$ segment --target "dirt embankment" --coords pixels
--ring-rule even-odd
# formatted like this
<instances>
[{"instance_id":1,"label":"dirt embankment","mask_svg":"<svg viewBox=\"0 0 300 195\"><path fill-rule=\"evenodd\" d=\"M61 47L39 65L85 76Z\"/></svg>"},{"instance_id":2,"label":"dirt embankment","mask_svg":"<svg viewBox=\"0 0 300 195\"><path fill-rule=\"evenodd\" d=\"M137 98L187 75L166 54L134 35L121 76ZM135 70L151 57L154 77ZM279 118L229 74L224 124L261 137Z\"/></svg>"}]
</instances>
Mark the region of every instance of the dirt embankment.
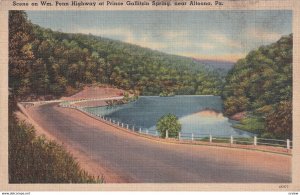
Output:
<instances>
[{"instance_id":1,"label":"dirt embankment","mask_svg":"<svg viewBox=\"0 0 300 195\"><path fill-rule=\"evenodd\" d=\"M120 89L109 87L107 87L91 86L92 87L86 86L83 90L69 97L63 97L60 99L65 100L75 100L92 99L96 99L112 97L119 96L123 96L125 92L125 91Z\"/></svg>"},{"instance_id":2,"label":"dirt embankment","mask_svg":"<svg viewBox=\"0 0 300 195\"><path fill-rule=\"evenodd\" d=\"M106 106L107 104L108 103L104 100L100 100L102 99L109 98L123 97L125 93L125 91L123 90L107 86L85 86L83 90L69 97L62 97L61 100L72 101L79 101L71 103L76 106L89 107Z\"/></svg>"},{"instance_id":3,"label":"dirt embankment","mask_svg":"<svg viewBox=\"0 0 300 195\"><path fill-rule=\"evenodd\" d=\"M232 121L233 120L239 121L243 119L247 116L247 112L243 111L245 112L240 112L233 115L229 117Z\"/></svg>"}]
</instances>

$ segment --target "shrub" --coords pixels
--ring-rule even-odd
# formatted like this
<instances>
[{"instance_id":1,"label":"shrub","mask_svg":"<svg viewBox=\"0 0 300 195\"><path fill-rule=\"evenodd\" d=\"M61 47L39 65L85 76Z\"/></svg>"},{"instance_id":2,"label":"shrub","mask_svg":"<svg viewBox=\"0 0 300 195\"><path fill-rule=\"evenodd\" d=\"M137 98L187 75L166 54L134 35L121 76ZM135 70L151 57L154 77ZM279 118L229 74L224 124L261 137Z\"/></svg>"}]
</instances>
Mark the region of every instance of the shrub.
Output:
<instances>
[{"instance_id":1,"label":"shrub","mask_svg":"<svg viewBox=\"0 0 300 195\"><path fill-rule=\"evenodd\" d=\"M277 104L274 106L274 110L268 114L267 113L266 120L266 131L275 135L276 138L281 139L292 139L293 135L292 134L293 127L292 114L292 101L281 101L281 102Z\"/></svg>"},{"instance_id":2,"label":"shrub","mask_svg":"<svg viewBox=\"0 0 300 195\"><path fill-rule=\"evenodd\" d=\"M233 126L236 128L244 130L257 134L261 135L265 130L265 123L264 118L256 116L248 116L239 121L240 123Z\"/></svg>"},{"instance_id":3,"label":"shrub","mask_svg":"<svg viewBox=\"0 0 300 195\"><path fill-rule=\"evenodd\" d=\"M53 141L49 141L40 136L36 136L33 126L29 125L24 122L19 122L13 115L10 116L9 131L9 182L12 183L94 183L103 182L103 178L101 177L96 178L90 175L79 167L79 165L71 155L60 145Z\"/></svg>"},{"instance_id":4,"label":"shrub","mask_svg":"<svg viewBox=\"0 0 300 195\"><path fill-rule=\"evenodd\" d=\"M168 129L168 136L171 137L178 137L178 135L181 130L181 125L178 120L178 119L175 115L171 114L167 114L167 115L161 117L157 123L156 128L157 126L157 129L160 133L161 137L165 138L166 136L166 132Z\"/></svg>"}]
</instances>

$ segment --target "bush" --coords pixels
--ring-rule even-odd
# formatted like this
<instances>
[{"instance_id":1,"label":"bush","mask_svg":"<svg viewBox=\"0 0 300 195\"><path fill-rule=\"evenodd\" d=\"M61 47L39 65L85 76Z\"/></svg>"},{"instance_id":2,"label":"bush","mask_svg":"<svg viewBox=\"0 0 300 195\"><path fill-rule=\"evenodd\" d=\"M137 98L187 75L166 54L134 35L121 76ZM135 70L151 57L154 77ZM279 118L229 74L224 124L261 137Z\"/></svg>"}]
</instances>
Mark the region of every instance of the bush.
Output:
<instances>
[{"instance_id":1,"label":"bush","mask_svg":"<svg viewBox=\"0 0 300 195\"><path fill-rule=\"evenodd\" d=\"M166 136L166 132L168 129L168 136L171 137L178 137L179 133L181 130L181 125L178 120L178 119L175 115L171 114L168 114L160 118L156 125L157 129L160 133L161 137L165 138Z\"/></svg>"},{"instance_id":2,"label":"bush","mask_svg":"<svg viewBox=\"0 0 300 195\"><path fill-rule=\"evenodd\" d=\"M243 130L247 131L260 135L265 132L265 123L264 118L256 116L247 116L247 117L241 120L240 119L240 123L233 126L234 127Z\"/></svg>"},{"instance_id":3,"label":"bush","mask_svg":"<svg viewBox=\"0 0 300 195\"><path fill-rule=\"evenodd\" d=\"M14 116L10 116L9 131L9 182L12 183L93 183L104 182L102 177L95 178L80 168L78 163L64 148L53 141L49 141L40 136L36 136L33 126L29 125L24 122L19 122Z\"/></svg>"},{"instance_id":4,"label":"bush","mask_svg":"<svg viewBox=\"0 0 300 195\"><path fill-rule=\"evenodd\" d=\"M275 105L273 111L266 115L266 131L275 135L276 138L281 139L292 139L293 135L292 134L293 127L292 114L292 101L281 101L280 103Z\"/></svg>"}]
</instances>

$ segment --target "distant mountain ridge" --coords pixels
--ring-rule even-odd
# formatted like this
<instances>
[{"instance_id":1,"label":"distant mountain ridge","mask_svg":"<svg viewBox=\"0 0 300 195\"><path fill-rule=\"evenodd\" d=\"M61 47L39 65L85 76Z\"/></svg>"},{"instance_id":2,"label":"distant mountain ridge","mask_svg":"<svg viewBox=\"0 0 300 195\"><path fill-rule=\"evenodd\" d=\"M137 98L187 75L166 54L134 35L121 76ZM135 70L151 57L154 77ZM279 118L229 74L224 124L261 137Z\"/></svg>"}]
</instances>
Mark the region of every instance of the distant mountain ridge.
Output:
<instances>
[{"instance_id":1,"label":"distant mountain ridge","mask_svg":"<svg viewBox=\"0 0 300 195\"><path fill-rule=\"evenodd\" d=\"M173 61L178 61L185 62L186 66L183 67L188 68L191 70L197 70L201 69L206 68L209 70L225 70L226 72L231 69L234 65L235 62L228 61L222 60L206 60L200 59L193 57L186 56L175 54L166 53L162 51L157 50L145 47L131 43L125 42L104 37L91 34L88 34L89 37L93 39L98 39L99 41L110 42L118 43L124 47L138 48L141 50L151 51L152 53L157 55L160 56L166 56L173 59ZM72 35L76 36L77 35L87 36L87 34L86 34L78 33L74 34L66 33L69 34L72 38Z\"/></svg>"},{"instance_id":2,"label":"distant mountain ridge","mask_svg":"<svg viewBox=\"0 0 300 195\"><path fill-rule=\"evenodd\" d=\"M205 60L201 59L193 58L193 60L206 66L217 69L223 69L227 71L228 71L233 67L235 62L226 61L220 60Z\"/></svg>"}]
</instances>

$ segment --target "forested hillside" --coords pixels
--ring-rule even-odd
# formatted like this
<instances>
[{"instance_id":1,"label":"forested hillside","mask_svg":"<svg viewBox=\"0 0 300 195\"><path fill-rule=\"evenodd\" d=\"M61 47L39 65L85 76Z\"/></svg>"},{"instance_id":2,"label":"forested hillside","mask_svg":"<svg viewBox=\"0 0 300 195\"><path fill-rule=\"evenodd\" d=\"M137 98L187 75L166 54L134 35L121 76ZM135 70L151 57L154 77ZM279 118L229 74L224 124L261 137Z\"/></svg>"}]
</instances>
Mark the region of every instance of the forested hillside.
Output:
<instances>
[{"instance_id":1,"label":"forested hillside","mask_svg":"<svg viewBox=\"0 0 300 195\"><path fill-rule=\"evenodd\" d=\"M85 84L100 83L107 84L128 90L134 90L143 95L157 95L162 92L166 93L185 94L209 94L220 95L224 76L221 72L204 66L190 58L182 57L163 53L138 46L95 36L91 35L61 33L40 27L31 23L28 20L25 12L19 11L10 11L9 34L10 43L9 48L9 82L11 90L19 97L26 97L34 95L40 96L51 95L58 97L62 95L67 95L72 93Z\"/></svg>"},{"instance_id":2,"label":"forested hillside","mask_svg":"<svg viewBox=\"0 0 300 195\"><path fill-rule=\"evenodd\" d=\"M224 100L224 107L226 115L232 115L239 112L248 111L248 117L240 122L243 124L237 126L240 128L252 131L266 137L291 138L292 136L292 77L293 35L288 35L290 36L283 37L275 43L267 46L263 46L256 50L252 51L243 59L239 60L228 74L226 79L226 83L223 90L222 96Z\"/></svg>"},{"instance_id":3,"label":"forested hillside","mask_svg":"<svg viewBox=\"0 0 300 195\"><path fill-rule=\"evenodd\" d=\"M130 44L91 35L62 33L43 28L33 24L28 20L25 12L19 11L9 11L9 85L11 94L20 99L31 99L48 96L55 98L72 94L87 84L106 84L127 90L133 90L142 95L177 94L204 94L223 95L225 114L230 115L241 112L247 112L247 118L241 121L239 128L249 130L266 137L292 137L292 35L282 38L274 44L263 46L249 53L245 58L238 61L226 76L226 84L224 85L226 71L222 71L207 67L200 62L191 58L172 55Z\"/></svg>"}]
</instances>

